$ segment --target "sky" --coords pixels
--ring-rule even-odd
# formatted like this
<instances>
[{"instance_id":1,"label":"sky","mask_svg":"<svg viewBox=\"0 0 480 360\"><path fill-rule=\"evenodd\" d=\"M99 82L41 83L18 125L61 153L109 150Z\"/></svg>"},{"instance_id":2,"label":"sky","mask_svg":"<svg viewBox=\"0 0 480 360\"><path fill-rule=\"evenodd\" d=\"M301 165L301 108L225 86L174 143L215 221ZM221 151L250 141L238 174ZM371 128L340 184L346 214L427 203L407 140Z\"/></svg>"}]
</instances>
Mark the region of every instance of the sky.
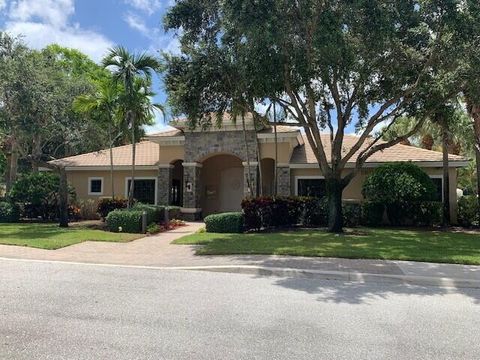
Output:
<instances>
[{"instance_id":1,"label":"sky","mask_svg":"<svg viewBox=\"0 0 480 360\"><path fill-rule=\"evenodd\" d=\"M15 35L22 35L25 43L33 48L40 49L51 43L56 43L63 46L77 49L88 55L98 63L108 50L113 45L123 45L132 51L139 52L146 51L156 55L160 51L178 52L178 42L171 33L165 33L162 24L162 19L168 8L174 4L174 0L0 0L0 29ZM161 80L156 78L154 85L154 90L157 94L154 102L165 103L166 97ZM153 132L165 128L165 122L162 116L158 114L155 126L148 128L146 132Z\"/></svg>"}]
</instances>

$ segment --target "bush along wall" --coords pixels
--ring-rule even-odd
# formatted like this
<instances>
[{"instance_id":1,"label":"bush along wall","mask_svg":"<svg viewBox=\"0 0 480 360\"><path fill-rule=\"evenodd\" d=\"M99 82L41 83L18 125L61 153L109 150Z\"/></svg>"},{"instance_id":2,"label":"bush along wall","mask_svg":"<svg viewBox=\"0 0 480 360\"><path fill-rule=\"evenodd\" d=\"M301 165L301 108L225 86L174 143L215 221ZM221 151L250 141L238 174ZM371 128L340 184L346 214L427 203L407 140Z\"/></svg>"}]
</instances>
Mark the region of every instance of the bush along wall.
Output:
<instances>
[{"instance_id":1,"label":"bush along wall","mask_svg":"<svg viewBox=\"0 0 480 360\"><path fill-rule=\"evenodd\" d=\"M458 202L458 221L461 226L470 227L475 226L479 226L480 224L478 199L477 199L476 195L468 195L460 198Z\"/></svg>"},{"instance_id":2,"label":"bush along wall","mask_svg":"<svg viewBox=\"0 0 480 360\"><path fill-rule=\"evenodd\" d=\"M434 201L435 193L435 187L429 176L420 168L412 163L399 162L380 166L375 169L366 179L363 185L362 192L366 200L363 218L367 225L381 225L384 212L386 212L390 225L427 226L438 224L442 221L442 203Z\"/></svg>"},{"instance_id":3,"label":"bush along wall","mask_svg":"<svg viewBox=\"0 0 480 360\"><path fill-rule=\"evenodd\" d=\"M206 231L212 233L242 233L244 230L244 215L240 212L229 212L227 213L213 214L205 217Z\"/></svg>"}]
</instances>

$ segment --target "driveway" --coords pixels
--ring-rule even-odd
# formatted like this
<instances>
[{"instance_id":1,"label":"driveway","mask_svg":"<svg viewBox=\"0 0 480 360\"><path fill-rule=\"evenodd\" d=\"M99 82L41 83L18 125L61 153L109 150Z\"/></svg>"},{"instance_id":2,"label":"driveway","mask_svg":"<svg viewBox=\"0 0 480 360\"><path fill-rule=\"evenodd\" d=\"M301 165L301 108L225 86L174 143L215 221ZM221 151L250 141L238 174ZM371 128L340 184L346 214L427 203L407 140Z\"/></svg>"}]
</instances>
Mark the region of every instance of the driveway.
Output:
<instances>
[{"instance_id":1,"label":"driveway","mask_svg":"<svg viewBox=\"0 0 480 360\"><path fill-rule=\"evenodd\" d=\"M480 351L480 290L411 286L395 284L363 284L291 277L260 277L252 275L189 271L146 269L60 263L46 263L0 260L0 359L209 359L289 359L477 359Z\"/></svg>"}]
</instances>

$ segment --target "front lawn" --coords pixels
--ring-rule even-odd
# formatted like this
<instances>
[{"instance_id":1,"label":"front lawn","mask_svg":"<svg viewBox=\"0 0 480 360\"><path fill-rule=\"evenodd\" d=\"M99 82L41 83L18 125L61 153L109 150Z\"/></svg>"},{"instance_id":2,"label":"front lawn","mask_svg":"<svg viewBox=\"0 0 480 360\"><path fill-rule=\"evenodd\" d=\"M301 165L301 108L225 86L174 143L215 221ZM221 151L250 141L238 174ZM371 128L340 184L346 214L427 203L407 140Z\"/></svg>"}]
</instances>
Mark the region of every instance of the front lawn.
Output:
<instances>
[{"instance_id":1,"label":"front lawn","mask_svg":"<svg viewBox=\"0 0 480 360\"><path fill-rule=\"evenodd\" d=\"M86 241L127 242L144 236L139 234L114 233L88 228L84 226L72 226L68 228L59 228L57 224L21 223L23 224L0 224L0 244L24 246L46 249L55 249Z\"/></svg>"},{"instance_id":2,"label":"front lawn","mask_svg":"<svg viewBox=\"0 0 480 360\"><path fill-rule=\"evenodd\" d=\"M197 233L176 240L174 244L199 244L204 246L198 249L197 254L204 255L251 254L308 256L350 258L402 260L422 261L442 263L452 263L480 265L480 235L462 232L451 232L420 230L383 229L361 228L350 230L344 235L331 234L321 230L306 230L269 233L233 234Z\"/></svg>"}]
</instances>

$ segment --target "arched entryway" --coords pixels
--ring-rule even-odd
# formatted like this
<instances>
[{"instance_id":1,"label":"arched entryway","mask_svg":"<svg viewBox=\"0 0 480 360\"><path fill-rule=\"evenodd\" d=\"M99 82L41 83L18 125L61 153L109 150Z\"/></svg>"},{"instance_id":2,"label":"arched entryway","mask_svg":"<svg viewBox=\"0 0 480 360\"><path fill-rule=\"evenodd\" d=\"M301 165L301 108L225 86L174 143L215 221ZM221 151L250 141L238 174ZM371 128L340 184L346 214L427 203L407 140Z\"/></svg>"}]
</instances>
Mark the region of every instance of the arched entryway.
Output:
<instances>
[{"instance_id":1,"label":"arched entryway","mask_svg":"<svg viewBox=\"0 0 480 360\"><path fill-rule=\"evenodd\" d=\"M233 155L225 154L218 154L209 157L202 162L201 183L202 192L200 200L203 216L215 213L234 211L239 211L241 208L241 202L244 197L244 167L241 159Z\"/></svg>"},{"instance_id":2,"label":"arched entryway","mask_svg":"<svg viewBox=\"0 0 480 360\"><path fill-rule=\"evenodd\" d=\"M183 206L183 181L184 175L183 160L176 160L171 163L172 167L172 174L170 194L170 205L179 206Z\"/></svg>"}]
</instances>

